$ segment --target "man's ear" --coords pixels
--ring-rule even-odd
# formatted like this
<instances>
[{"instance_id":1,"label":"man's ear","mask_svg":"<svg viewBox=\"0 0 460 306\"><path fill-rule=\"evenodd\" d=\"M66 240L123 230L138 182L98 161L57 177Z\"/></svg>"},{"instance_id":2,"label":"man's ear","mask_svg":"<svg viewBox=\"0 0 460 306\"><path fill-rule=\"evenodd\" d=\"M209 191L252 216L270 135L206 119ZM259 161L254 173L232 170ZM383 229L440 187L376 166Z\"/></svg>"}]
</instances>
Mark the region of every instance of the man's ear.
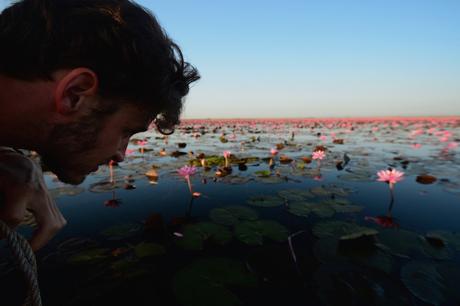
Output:
<instances>
[{"instance_id":1,"label":"man's ear","mask_svg":"<svg viewBox=\"0 0 460 306\"><path fill-rule=\"evenodd\" d=\"M88 97L94 96L97 94L98 86L98 79L95 73L91 70L87 68L77 68L69 71L61 78L57 81L58 83L56 87L54 95L56 108L56 111L62 114L71 114L77 112L83 108L84 104Z\"/></svg>"}]
</instances>

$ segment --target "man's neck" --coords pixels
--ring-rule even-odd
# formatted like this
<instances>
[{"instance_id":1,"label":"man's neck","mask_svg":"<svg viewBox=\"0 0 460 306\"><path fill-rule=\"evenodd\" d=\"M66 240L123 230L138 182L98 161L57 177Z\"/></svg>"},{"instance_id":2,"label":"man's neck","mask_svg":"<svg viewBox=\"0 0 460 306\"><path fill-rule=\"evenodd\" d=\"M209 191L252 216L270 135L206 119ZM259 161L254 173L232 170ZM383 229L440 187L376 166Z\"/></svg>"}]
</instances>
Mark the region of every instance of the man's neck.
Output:
<instances>
[{"instance_id":1,"label":"man's neck","mask_svg":"<svg viewBox=\"0 0 460 306\"><path fill-rule=\"evenodd\" d=\"M40 128L43 112L39 112L41 107L40 102L39 88L36 88L32 82L26 82L0 75L0 146L6 146L34 150L39 149L36 147L42 137L43 128Z\"/></svg>"}]
</instances>

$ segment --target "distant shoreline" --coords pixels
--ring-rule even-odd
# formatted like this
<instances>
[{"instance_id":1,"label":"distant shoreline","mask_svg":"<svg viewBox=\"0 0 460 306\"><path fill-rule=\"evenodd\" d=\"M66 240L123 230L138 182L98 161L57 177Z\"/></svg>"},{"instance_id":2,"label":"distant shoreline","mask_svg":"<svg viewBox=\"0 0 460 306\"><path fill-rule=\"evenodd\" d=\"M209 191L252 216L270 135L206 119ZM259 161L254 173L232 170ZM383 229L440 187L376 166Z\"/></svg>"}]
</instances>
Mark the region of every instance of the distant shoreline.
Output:
<instances>
[{"instance_id":1,"label":"distant shoreline","mask_svg":"<svg viewBox=\"0 0 460 306\"><path fill-rule=\"evenodd\" d=\"M288 122L297 121L361 121L441 121L460 120L460 115L455 115L453 116L396 116L366 117L311 117L289 118L187 118L181 119L182 122L205 121L218 121L222 122L241 121L269 121L273 122L282 121Z\"/></svg>"}]
</instances>

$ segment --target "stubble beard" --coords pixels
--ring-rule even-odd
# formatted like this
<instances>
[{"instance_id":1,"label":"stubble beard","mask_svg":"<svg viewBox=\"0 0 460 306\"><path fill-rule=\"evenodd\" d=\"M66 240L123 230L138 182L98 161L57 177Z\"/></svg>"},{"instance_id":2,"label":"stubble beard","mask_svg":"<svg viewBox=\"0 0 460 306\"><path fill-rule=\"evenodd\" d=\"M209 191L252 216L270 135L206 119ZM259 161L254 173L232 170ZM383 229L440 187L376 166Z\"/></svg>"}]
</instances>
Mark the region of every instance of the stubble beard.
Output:
<instances>
[{"instance_id":1,"label":"stubble beard","mask_svg":"<svg viewBox=\"0 0 460 306\"><path fill-rule=\"evenodd\" d=\"M77 122L70 124L64 124L55 126L51 131L46 151L40 152L42 161L45 166L58 177L59 180L65 183L76 185L82 183L88 174L88 169L84 169L81 160L84 160L85 154L91 150L96 144L98 135L102 125L102 121L100 117L95 115L88 115Z\"/></svg>"}]
</instances>

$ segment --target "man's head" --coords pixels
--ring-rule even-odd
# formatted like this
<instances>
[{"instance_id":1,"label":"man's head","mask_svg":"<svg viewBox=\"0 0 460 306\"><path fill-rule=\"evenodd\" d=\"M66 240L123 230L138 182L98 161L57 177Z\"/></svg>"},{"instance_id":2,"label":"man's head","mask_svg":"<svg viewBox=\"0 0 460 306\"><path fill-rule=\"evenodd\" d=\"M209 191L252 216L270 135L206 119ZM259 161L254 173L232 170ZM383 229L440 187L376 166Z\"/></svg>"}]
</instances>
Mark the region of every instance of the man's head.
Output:
<instances>
[{"instance_id":1,"label":"man's head","mask_svg":"<svg viewBox=\"0 0 460 306\"><path fill-rule=\"evenodd\" d=\"M93 162L102 163L114 158L123 159L119 152L126 146L128 137L140 127L145 127L153 120L160 131L170 130L178 123L184 97L188 92L190 84L199 78L197 71L184 61L180 49L165 33L152 14L131 1L122 0L22 0L1 12L0 20L0 75L28 82L46 82L50 91L49 97L55 108L52 121L45 123L50 125L48 141L39 151L47 165L64 181L78 183L84 178L83 172L94 170ZM77 177L77 169L89 166ZM119 132L127 135L123 141L119 140Z\"/></svg>"}]
</instances>

